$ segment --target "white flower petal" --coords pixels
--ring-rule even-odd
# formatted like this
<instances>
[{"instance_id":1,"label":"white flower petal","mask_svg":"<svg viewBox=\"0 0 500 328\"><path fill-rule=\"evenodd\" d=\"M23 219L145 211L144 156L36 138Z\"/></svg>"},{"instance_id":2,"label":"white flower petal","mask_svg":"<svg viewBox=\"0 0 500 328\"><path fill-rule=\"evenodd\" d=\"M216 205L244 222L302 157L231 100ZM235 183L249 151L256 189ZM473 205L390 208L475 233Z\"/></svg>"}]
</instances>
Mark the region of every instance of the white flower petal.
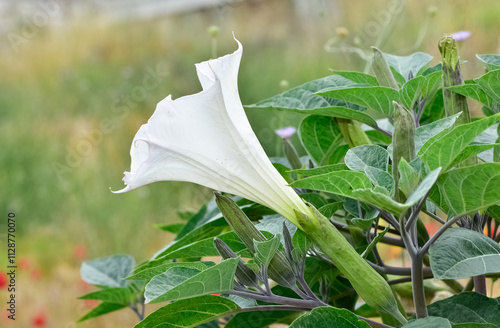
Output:
<instances>
[{"instance_id":1,"label":"white flower petal","mask_svg":"<svg viewBox=\"0 0 500 328\"><path fill-rule=\"evenodd\" d=\"M197 71L204 90L199 93L172 100L170 96L161 101L149 121L140 128L134 139L131 150L131 172L125 172L124 181L127 187L117 192L124 192L157 181L186 181L196 183L210 188L236 194L267 206L293 221L295 217L293 209L308 213L308 208L272 165L249 124L238 94L237 78L242 52L242 45L238 42L239 48L232 54L213 60L197 64Z\"/></svg>"}]
</instances>

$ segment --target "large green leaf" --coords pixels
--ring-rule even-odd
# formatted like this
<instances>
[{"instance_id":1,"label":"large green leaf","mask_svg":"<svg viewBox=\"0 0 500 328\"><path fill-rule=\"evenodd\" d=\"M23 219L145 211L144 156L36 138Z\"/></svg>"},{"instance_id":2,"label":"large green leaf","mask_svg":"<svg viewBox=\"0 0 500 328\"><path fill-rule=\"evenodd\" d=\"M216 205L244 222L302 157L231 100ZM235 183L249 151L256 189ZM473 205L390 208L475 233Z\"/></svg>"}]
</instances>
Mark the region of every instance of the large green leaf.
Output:
<instances>
[{"instance_id":1,"label":"large green leaf","mask_svg":"<svg viewBox=\"0 0 500 328\"><path fill-rule=\"evenodd\" d=\"M78 299L97 300L102 301L108 303L113 303L118 304L127 305L133 301L135 297L135 293L129 288L119 287L114 287L110 288L106 288L102 290L90 293L80 297Z\"/></svg>"},{"instance_id":2,"label":"large green leaf","mask_svg":"<svg viewBox=\"0 0 500 328\"><path fill-rule=\"evenodd\" d=\"M431 268L436 279L462 279L489 273L496 273L500 272L500 245L481 233L463 228L453 228L448 230L431 246L430 251Z\"/></svg>"},{"instance_id":3,"label":"large green leaf","mask_svg":"<svg viewBox=\"0 0 500 328\"><path fill-rule=\"evenodd\" d=\"M500 69L496 69L476 79L475 80L486 94L492 98L495 103L500 103Z\"/></svg>"},{"instance_id":4,"label":"large green leaf","mask_svg":"<svg viewBox=\"0 0 500 328\"><path fill-rule=\"evenodd\" d=\"M364 145L349 149L346 155L344 161L350 170L357 171L365 171L366 167L372 167L377 168L381 170L386 171L388 167L389 157L387 150L382 147L375 145Z\"/></svg>"},{"instance_id":5,"label":"large green leaf","mask_svg":"<svg viewBox=\"0 0 500 328\"><path fill-rule=\"evenodd\" d=\"M415 320L408 323L403 326L402 328L452 328L450 321L444 318L436 317L426 317L426 318Z\"/></svg>"},{"instance_id":6,"label":"large green leaf","mask_svg":"<svg viewBox=\"0 0 500 328\"><path fill-rule=\"evenodd\" d=\"M320 175L337 171L342 171L349 170L347 166L344 164L331 164L333 165L328 165L310 169L302 169L296 170L290 171L304 176L311 176Z\"/></svg>"},{"instance_id":7,"label":"large green leaf","mask_svg":"<svg viewBox=\"0 0 500 328\"><path fill-rule=\"evenodd\" d=\"M94 308L89 312L77 321L80 322L93 318L107 314L127 307L127 306L123 304L111 303L106 303L106 302L100 304Z\"/></svg>"},{"instance_id":8,"label":"large green leaf","mask_svg":"<svg viewBox=\"0 0 500 328\"><path fill-rule=\"evenodd\" d=\"M486 163L467 167L451 170L442 175L437 182L442 196L454 214L459 215L473 212L484 209L490 206L500 203L500 187L500 163Z\"/></svg>"},{"instance_id":9,"label":"large green leaf","mask_svg":"<svg viewBox=\"0 0 500 328\"><path fill-rule=\"evenodd\" d=\"M173 252L165 254L151 261L146 265L141 268L142 269L150 268L165 263L166 260L188 258L197 258L205 256L220 256L213 244L213 237L209 237L185 246L173 251ZM249 255L246 247L235 233L233 231L216 236L223 241L235 252L243 256Z\"/></svg>"},{"instance_id":10,"label":"large green leaf","mask_svg":"<svg viewBox=\"0 0 500 328\"><path fill-rule=\"evenodd\" d=\"M359 106L336 99L320 96L315 93L321 90L331 88L354 86L359 84L343 77L339 75L332 75L327 77L311 81L280 94L252 105L245 106L248 108L254 108L282 110L304 114L328 116L356 120L371 126L376 126L376 122L368 115L362 112L362 110Z\"/></svg>"},{"instance_id":11,"label":"large green leaf","mask_svg":"<svg viewBox=\"0 0 500 328\"><path fill-rule=\"evenodd\" d=\"M483 90L478 84L463 84L465 85L460 85L449 87L447 89L462 95L476 100L484 104L487 108L492 108L493 104L493 99L487 94Z\"/></svg>"},{"instance_id":12,"label":"large green leaf","mask_svg":"<svg viewBox=\"0 0 500 328\"><path fill-rule=\"evenodd\" d=\"M127 277L126 280L143 280L147 282L156 276L165 272L169 269L175 267L184 267L197 269L199 271L204 271L207 267L201 262L170 262L162 264L157 266L151 267L138 271L131 276Z\"/></svg>"},{"instance_id":13,"label":"large green leaf","mask_svg":"<svg viewBox=\"0 0 500 328\"><path fill-rule=\"evenodd\" d=\"M305 118L301 123L299 129L300 138L306 150L316 163L320 165L320 166L332 164L337 164L344 156L348 148L339 145L344 141L341 132L335 120L332 118L324 116L313 115Z\"/></svg>"},{"instance_id":14,"label":"large green leaf","mask_svg":"<svg viewBox=\"0 0 500 328\"><path fill-rule=\"evenodd\" d=\"M464 161L469 158L475 156L496 146L499 146L500 144L474 144L466 147L454 160L450 165L450 167L453 167L457 165L461 162Z\"/></svg>"},{"instance_id":15,"label":"large green leaf","mask_svg":"<svg viewBox=\"0 0 500 328\"><path fill-rule=\"evenodd\" d=\"M371 188L372 186L370 181L363 172L351 171L335 171L330 173L309 177L296 181L291 184L292 187L309 189L329 192L347 197L353 197L353 190Z\"/></svg>"},{"instance_id":16,"label":"large green leaf","mask_svg":"<svg viewBox=\"0 0 500 328\"><path fill-rule=\"evenodd\" d=\"M418 127L415 132L415 149L418 153L420 149L431 137L433 137L445 130L453 126L453 125L456 120L461 114L456 114L451 116L450 116L428 124Z\"/></svg>"},{"instance_id":17,"label":"large green leaf","mask_svg":"<svg viewBox=\"0 0 500 328\"><path fill-rule=\"evenodd\" d=\"M277 323L298 312L286 311L254 311L250 312L239 313L232 318L223 328L239 328L243 327L248 328L263 328L273 324Z\"/></svg>"},{"instance_id":18,"label":"large green leaf","mask_svg":"<svg viewBox=\"0 0 500 328\"><path fill-rule=\"evenodd\" d=\"M357 318L357 316L348 310L331 307L317 307L310 312L303 315L296 319L290 326L290 328L328 328L332 327L341 328L371 328L369 324Z\"/></svg>"},{"instance_id":19,"label":"large green leaf","mask_svg":"<svg viewBox=\"0 0 500 328\"><path fill-rule=\"evenodd\" d=\"M457 126L447 133L441 133L429 139L421 148L418 154L427 167L431 170L442 167L445 172L457 156L479 135L490 126L496 123L500 118L500 113L492 116L478 120L474 122Z\"/></svg>"},{"instance_id":20,"label":"large green leaf","mask_svg":"<svg viewBox=\"0 0 500 328\"><path fill-rule=\"evenodd\" d=\"M153 278L146 286L145 294L146 302L153 303L183 299L228 291L233 289L234 277L239 258L231 258L201 272L195 272L195 269L178 267L170 269L166 272Z\"/></svg>"},{"instance_id":21,"label":"large green leaf","mask_svg":"<svg viewBox=\"0 0 500 328\"><path fill-rule=\"evenodd\" d=\"M482 62L483 62L488 70L492 70L499 69L500 67L500 55L492 54L477 54L476 57Z\"/></svg>"},{"instance_id":22,"label":"large green leaf","mask_svg":"<svg viewBox=\"0 0 500 328\"><path fill-rule=\"evenodd\" d=\"M389 196L385 194L372 189L366 189L354 190L351 197L358 200L377 206L399 216L400 215L423 198L431 189L438 178L441 168L437 168L437 169L429 173L407 200L404 204L397 202Z\"/></svg>"},{"instance_id":23,"label":"large green leaf","mask_svg":"<svg viewBox=\"0 0 500 328\"><path fill-rule=\"evenodd\" d=\"M500 304L498 300L489 298L480 294L471 292L464 292L448 298L434 303L428 306L428 310L429 316L434 316L446 318L453 324L464 323L487 323L495 325L500 328Z\"/></svg>"},{"instance_id":24,"label":"large green leaf","mask_svg":"<svg viewBox=\"0 0 500 328\"><path fill-rule=\"evenodd\" d=\"M347 79L359 84L364 84L373 86L377 86L379 85L377 81L376 77L366 74L358 72L346 71L334 71L334 73L339 75Z\"/></svg>"},{"instance_id":25,"label":"large green leaf","mask_svg":"<svg viewBox=\"0 0 500 328\"><path fill-rule=\"evenodd\" d=\"M109 257L83 262L81 268L81 275L82 279L91 284L100 285L110 287L126 287L130 282L123 280L132 273L135 263L134 258L129 255L115 255Z\"/></svg>"},{"instance_id":26,"label":"large green leaf","mask_svg":"<svg viewBox=\"0 0 500 328\"><path fill-rule=\"evenodd\" d=\"M431 61L433 57L428 54L420 52L416 52L408 56L399 56L383 53L386 60L388 64L392 67L406 79L408 80L410 71L412 72L413 76L417 76L420 71Z\"/></svg>"},{"instance_id":27,"label":"large green leaf","mask_svg":"<svg viewBox=\"0 0 500 328\"><path fill-rule=\"evenodd\" d=\"M327 89L318 92L319 95L325 96L345 101L364 107L373 109L384 114L388 117L393 117L393 106L392 101L399 101L399 92L396 90L391 88L379 86L373 87L363 87L353 86L355 87L350 87Z\"/></svg>"},{"instance_id":28,"label":"large green leaf","mask_svg":"<svg viewBox=\"0 0 500 328\"><path fill-rule=\"evenodd\" d=\"M176 301L161 308L152 313L133 328L192 328L211 321L219 317L229 315L237 311L239 308L233 301L219 296L208 295L199 297Z\"/></svg>"}]
</instances>

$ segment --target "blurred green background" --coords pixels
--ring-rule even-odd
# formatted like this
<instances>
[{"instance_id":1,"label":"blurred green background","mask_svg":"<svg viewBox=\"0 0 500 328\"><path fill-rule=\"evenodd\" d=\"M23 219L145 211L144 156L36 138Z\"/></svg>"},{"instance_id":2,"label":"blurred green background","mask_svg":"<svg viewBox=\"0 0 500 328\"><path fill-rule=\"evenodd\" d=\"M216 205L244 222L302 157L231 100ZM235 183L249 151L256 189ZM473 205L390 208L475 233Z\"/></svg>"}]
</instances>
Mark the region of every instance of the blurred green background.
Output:
<instances>
[{"instance_id":1,"label":"blurred green background","mask_svg":"<svg viewBox=\"0 0 500 328\"><path fill-rule=\"evenodd\" d=\"M210 191L191 184L175 182L160 182L123 194L112 194L109 189L122 189L123 171L130 169L129 149L135 132L153 113L156 103L170 94L175 98L201 90L193 64L210 58L214 49L207 28L213 24L220 28L216 51L220 55L234 51L237 45L232 38L233 31L245 48L238 81L243 104L250 104L281 92L290 87L331 74L330 69L363 70L366 64L358 55L347 50L356 46L367 52L376 43L386 21L391 7L401 2L394 0L288 1L284 0L207 1L210 5L188 10L168 10L154 1L107 1L61 1L46 1L55 7L44 8L39 2L26 1L18 8L0 0L0 9L5 19L0 27L0 182L0 206L4 217L1 221L0 236L4 250L7 212L17 213L17 258L24 261L19 309L24 311L17 323L7 321L2 311L0 325L30 327L34 314L45 313L47 327L76 327L74 321L93 306L74 299L88 288L80 281L78 270L82 260L119 253L129 253L139 261L145 260L174 236L154 228L154 224L177 221L179 210L196 210L212 196ZM468 1L464 0L420 1L409 0L404 10L398 14L385 43L380 46L383 51L405 56L414 51L429 52L438 63L437 40L445 33L468 29L472 36L461 44L461 58L469 62L464 66L464 78L472 78L482 73L482 67L474 57L476 53L499 53L500 2L493 0ZM270 156L280 155L279 139L271 131L286 125L298 126L301 116L253 111L247 112L256 133ZM108 318L78 325L82 327L131 327L135 321L133 316L114 314ZM158 83L153 86L146 84L144 78L154 77ZM0 255L0 271L6 266L6 256ZM138 10L147 3L151 3L148 11Z\"/></svg>"}]
</instances>

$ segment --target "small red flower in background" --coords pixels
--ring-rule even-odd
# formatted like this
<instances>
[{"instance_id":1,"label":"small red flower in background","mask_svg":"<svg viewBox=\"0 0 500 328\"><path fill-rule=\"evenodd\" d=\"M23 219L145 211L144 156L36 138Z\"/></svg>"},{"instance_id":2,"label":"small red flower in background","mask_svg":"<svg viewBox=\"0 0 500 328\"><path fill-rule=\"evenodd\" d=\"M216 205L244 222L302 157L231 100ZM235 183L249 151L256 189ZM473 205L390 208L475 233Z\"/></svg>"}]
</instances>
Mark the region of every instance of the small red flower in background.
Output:
<instances>
[{"instance_id":1,"label":"small red flower in background","mask_svg":"<svg viewBox=\"0 0 500 328\"><path fill-rule=\"evenodd\" d=\"M86 259L87 251L85 246L81 245L76 245L78 246L75 246L73 251L74 253L75 258L82 260Z\"/></svg>"},{"instance_id":2,"label":"small red flower in background","mask_svg":"<svg viewBox=\"0 0 500 328\"><path fill-rule=\"evenodd\" d=\"M32 318L32 323L34 327L44 327L47 321L45 313L39 313Z\"/></svg>"},{"instance_id":3,"label":"small red flower in background","mask_svg":"<svg viewBox=\"0 0 500 328\"><path fill-rule=\"evenodd\" d=\"M0 271L0 289L3 289L7 287L8 283L8 277L6 273L2 271Z\"/></svg>"},{"instance_id":4,"label":"small red flower in background","mask_svg":"<svg viewBox=\"0 0 500 328\"><path fill-rule=\"evenodd\" d=\"M435 222L431 222L433 223L426 223L424 224L427 231L429 235L430 236L434 235L439 229L441 225Z\"/></svg>"},{"instance_id":5,"label":"small red flower in background","mask_svg":"<svg viewBox=\"0 0 500 328\"><path fill-rule=\"evenodd\" d=\"M99 302L100 301L94 300L86 300L88 299L84 300L84 303L86 307L93 308L97 306Z\"/></svg>"},{"instance_id":6,"label":"small red flower in background","mask_svg":"<svg viewBox=\"0 0 500 328\"><path fill-rule=\"evenodd\" d=\"M33 269L31 272L30 276L32 280L37 281L41 279L42 278L42 274L40 270L38 269Z\"/></svg>"},{"instance_id":7,"label":"small red flower in background","mask_svg":"<svg viewBox=\"0 0 500 328\"><path fill-rule=\"evenodd\" d=\"M26 270L30 268L31 266L31 260L28 258L20 258L17 264L19 270Z\"/></svg>"}]
</instances>

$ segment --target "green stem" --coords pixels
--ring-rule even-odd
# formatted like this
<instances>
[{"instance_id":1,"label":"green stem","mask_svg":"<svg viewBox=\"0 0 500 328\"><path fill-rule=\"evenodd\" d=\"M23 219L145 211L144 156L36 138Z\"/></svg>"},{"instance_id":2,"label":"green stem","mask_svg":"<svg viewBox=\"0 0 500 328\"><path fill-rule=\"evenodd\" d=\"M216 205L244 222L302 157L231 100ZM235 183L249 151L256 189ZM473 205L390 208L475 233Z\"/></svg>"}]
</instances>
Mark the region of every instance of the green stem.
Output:
<instances>
[{"instance_id":1,"label":"green stem","mask_svg":"<svg viewBox=\"0 0 500 328\"><path fill-rule=\"evenodd\" d=\"M419 255L412 258L412 279L413 299L415 307L417 319L424 318L428 316L426 301L425 297L425 293L423 281L424 281L423 270L423 256Z\"/></svg>"}]
</instances>

